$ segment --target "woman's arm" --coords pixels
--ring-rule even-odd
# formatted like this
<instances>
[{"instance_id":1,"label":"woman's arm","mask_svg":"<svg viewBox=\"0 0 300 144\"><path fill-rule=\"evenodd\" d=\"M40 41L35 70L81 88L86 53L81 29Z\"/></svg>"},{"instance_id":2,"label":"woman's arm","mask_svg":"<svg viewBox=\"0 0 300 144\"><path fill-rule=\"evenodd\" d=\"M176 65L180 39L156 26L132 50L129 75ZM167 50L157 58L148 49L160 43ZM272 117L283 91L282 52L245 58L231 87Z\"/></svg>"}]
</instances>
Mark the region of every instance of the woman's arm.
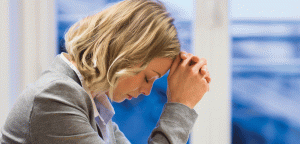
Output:
<instances>
[{"instance_id":1,"label":"woman's arm","mask_svg":"<svg viewBox=\"0 0 300 144\"><path fill-rule=\"evenodd\" d=\"M114 134L116 139L116 143L119 144L130 144L129 140L125 137L125 136L119 129L118 125L114 122L112 122L113 130L114 130Z\"/></svg>"},{"instance_id":2,"label":"woman's arm","mask_svg":"<svg viewBox=\"0 0 300 144\"><path fill-rule=\"evenodd\" d=\"M178 103L166 103L163 109L163 111L159 120L156 126L148 139L148 143L151 144L182 144L187 142L189 135L198 115L197 114L194 110L182 104ZM119 130L118 126L113 122L114 136L115 134L116 142L118 144L130 144L130 143L123 133Z\"/></svg>"},{"instance_id":3,"label":"woman's arm","mask_svg":"<svg viewBox=\"0 0 300 144\"><path fill-rule=\"evenodd\" d=\"M192 108L201 100L204 95L209 89L209 83L211 80L210 75L206 68L207 63L206 59L200 59L196 57L191 54L186 54L184 59L181 55L176 58L172 64L169 74L168 79L168 87L167 91L168 103L165 105L164 110L156 127L152 133L148 141L150 143L186 143L189 135L195 122L198 115Z\"/></svg>"},{"instance_id":4,"label":"woman's arm","mask_svg":"<svg viewBox=\"0 0 300 144\"><path fill-rule=\"evenodd\" d=\"M182 104L178 103L166 103L163 110L162 114L155 128L152 132L148 140L148 144L183 144L187 142L188 140L189 135L198 115L197 114L194 110Z\"/></svg>"}]
</instances>

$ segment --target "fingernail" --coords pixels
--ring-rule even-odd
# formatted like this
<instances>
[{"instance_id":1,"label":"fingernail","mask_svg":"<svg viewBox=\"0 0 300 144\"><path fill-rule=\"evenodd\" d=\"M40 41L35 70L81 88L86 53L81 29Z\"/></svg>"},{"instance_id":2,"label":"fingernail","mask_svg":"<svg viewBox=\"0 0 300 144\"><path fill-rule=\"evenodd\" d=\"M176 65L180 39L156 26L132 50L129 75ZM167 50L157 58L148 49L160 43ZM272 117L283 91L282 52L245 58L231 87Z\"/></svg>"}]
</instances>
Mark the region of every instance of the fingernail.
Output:
<instances>
[{"instance_id":1,"label":"fingernail","mask_svg":"<svg viewBox=\"0 0 300 144\"><path fill-rule=\"evenodd\" d=\"M186 56L186 54L182 54L182 56Z\"/></svg>"}]
</instances>

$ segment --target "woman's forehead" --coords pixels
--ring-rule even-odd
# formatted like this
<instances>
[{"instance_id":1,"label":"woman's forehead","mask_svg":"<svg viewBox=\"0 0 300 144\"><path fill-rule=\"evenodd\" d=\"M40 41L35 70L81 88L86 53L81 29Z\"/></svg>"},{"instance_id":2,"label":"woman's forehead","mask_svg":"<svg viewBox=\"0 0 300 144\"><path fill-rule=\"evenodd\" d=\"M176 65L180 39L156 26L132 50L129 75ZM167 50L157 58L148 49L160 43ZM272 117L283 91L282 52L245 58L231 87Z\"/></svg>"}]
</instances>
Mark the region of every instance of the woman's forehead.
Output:
<instances>
[{"instance_id":1,"label":"woman's forehead","mask_svg":"<svg viewBox=\"0 0 300 144\"><path fill-rule=\"evenodd\" d=\"M168 58L154 58L149 64L146 69L148 71L154 72L158 74L159 76L163 76L170 68L173 61L172 59Z\"/></svg>"}]
</instances>

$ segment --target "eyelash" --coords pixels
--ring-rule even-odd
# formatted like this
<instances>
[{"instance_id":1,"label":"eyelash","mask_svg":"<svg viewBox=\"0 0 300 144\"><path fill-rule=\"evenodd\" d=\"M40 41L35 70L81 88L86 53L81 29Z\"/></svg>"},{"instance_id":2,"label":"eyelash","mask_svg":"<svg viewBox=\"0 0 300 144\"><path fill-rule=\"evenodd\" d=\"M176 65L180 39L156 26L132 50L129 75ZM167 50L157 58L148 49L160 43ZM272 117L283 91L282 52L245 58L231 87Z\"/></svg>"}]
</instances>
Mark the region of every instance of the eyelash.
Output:
<instances>
[{"instance_id":1,"label":"eyelash","mask_svg":"<svg viewBox=\"0 0 300 144\"><path fill-rule=\"evenodd\" d=\"M146 76L145 79L146 83L148 83L149 82Z\"/></svg>"}]
</instances>

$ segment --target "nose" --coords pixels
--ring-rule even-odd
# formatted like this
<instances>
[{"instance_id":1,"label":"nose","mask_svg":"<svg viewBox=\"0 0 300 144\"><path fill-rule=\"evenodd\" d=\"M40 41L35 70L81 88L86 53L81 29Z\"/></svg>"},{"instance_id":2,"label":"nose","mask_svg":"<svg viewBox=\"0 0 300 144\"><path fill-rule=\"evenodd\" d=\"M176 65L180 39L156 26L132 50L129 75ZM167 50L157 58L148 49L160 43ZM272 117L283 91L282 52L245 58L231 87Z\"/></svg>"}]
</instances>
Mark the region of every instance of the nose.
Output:
<instances>
[{"instance_id":1,"label":"nose","mask_svg":"<svg viewBox=\"0 0 300 144\"><path fill-rule=\"evenodd\" d=\"M151 88L150 90L145 90L140 93L144 94L142 95L149 96L151 92Z\"/></svg>"},{"instance_id":2,"label":"nose","mask_svg":"<svg viewBox=\"0 0 300 144\"><path fill-rule=\"evenodd\" d=\"M141 88L141 93L146 96L149 96L150 95L153 84L149 84L146 86L145 84L145 86Z\"/></svg>"}]
</instances>

